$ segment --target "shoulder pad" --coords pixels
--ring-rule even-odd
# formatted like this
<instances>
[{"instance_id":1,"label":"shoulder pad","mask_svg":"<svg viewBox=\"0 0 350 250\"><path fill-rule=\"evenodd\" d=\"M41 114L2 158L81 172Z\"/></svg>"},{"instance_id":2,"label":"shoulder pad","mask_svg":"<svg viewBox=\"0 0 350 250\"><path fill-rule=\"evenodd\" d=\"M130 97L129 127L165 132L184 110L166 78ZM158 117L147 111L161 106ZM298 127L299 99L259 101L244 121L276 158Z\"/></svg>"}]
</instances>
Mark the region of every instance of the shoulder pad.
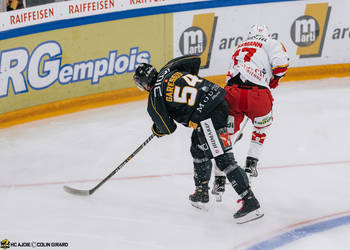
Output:
<instances>
[{"instance_id":1,"label":"shoulder pad","mask_svg":"<svg viewBox=\"0 0 350 250\"><path fill-rule=\"evenodd\" d=\"M162 70L167 67L171 70L169 71L180 71L187 72L191 74L196 75L198 74L201 62L200 58L197 56L181 56L183 57L178 57L173 59L166 64L163 68Z\"/></svg>"}]
</instances>

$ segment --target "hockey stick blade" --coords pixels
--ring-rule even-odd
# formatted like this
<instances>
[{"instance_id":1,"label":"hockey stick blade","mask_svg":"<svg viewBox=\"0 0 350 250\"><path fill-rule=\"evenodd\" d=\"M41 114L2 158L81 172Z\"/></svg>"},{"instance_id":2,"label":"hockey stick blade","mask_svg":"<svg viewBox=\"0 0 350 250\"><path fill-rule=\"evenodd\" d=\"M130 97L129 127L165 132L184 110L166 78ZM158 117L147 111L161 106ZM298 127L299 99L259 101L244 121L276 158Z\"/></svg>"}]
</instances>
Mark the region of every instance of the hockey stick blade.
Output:
<instances>
[{"instance_id":1,"label":"hockey stick blade","mask_svg":"<svg viewBox=\"0 0 350 250\"><path fill-rule=\"evenodd\" d=\"M92 194L93 193L89 191L91 190L85 190L75 189L68 186L65 186L63 187L65 191L71 194L75 195L84 196L88 196Z\"/></svg>"},{"instance_id":2,"label":"hockey stick blade","mask_svg":"<svg viewBox=\"0 0 350 250\"><path fill-rule=\"evenodd\" d=\"M128 162L143 148L156 136L153 133L128 157L116 168L107 176L94 187L92 189L86 190L75 189L68 186L64 186L64 190L69 193L75 195L83 196L87 196L91 195L101 186L108 180L113 176Z\"/></svg>"}]
</instances>

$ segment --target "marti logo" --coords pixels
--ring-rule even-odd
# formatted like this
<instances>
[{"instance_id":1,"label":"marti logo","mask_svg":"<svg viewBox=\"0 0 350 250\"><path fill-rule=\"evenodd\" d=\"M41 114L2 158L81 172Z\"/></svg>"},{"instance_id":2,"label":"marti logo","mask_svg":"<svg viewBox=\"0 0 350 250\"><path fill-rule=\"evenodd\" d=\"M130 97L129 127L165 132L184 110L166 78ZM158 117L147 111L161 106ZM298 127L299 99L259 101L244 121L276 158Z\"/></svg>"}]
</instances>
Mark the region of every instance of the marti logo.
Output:
<instances>
[{"instance_id":1,"label":"marti logo","mask_svg":"<svg viewBox=\"0 0 350 250\"><path fill-rule=\"evenodd\" d=\"M110 51L108 57L93 59L89 59L82 61L69 63L61 66L63 51L61 45L56 41L47 41L36 46L31 54L26 48L21 47L0 51L0 98L8 96L10 84L12 84L14 94L28 93L28 89L40 90L45 89L57 82L62 85L85 81L89 81L93 84L99 84L102 77L134 72L139 63L149 63L151 58L149 51L139 51L138 47L129 48L129 54L119 54L118 50Z\"/></svg>"},{"instance_id":2,"label":"marti logo","mask_svg":"<svg viewBox=\"0 0 350 250\"><path fill-rule=\"evenodd\" d=\"M304 15L297 18L293 23L291 27L290 34L293 42L298 46L297 51L297 55L300 55L300 58L319 57L321 56L328 24L331 9L328 5L328 3L319 3L315 4L307 4L306 6Z\"/></svg>"},{"instance_id":3,"label":"marti logo","mask_svg":"<svg viewBox=\"0 0 350 250\"><path fill-rule=\"evenodd\" d=\"M215 13L208 13L202 14L194 15L193 19L192 26L188 28L181 34L179 44L179 48L183 56L184 55L197 55L201 57L201 68L208 68L210 63L211 52L214 38L216 25L217 21L217 17L215 17Z\"/></svg>"}]
</instances>

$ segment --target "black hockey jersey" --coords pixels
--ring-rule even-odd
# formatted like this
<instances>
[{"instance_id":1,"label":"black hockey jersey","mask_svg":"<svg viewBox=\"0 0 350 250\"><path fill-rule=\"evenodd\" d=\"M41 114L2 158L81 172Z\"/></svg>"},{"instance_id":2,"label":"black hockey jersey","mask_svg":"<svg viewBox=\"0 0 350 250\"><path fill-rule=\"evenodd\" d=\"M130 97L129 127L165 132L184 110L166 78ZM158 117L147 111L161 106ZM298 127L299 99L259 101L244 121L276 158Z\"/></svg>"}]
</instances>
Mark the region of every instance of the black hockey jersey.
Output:
<instances>
[{"instance_id":1,"label":"black hockey jersey","mask_svg":"<svg viewBox=\"0 0 350 250\"><path fill-rule=\"evenodd\" d=\"M175 121L182 124L187 127L196 127L199 122L207 118L207 115L220 103L224 100L225 90L219 86L209 81L198 76L200 64L200 58L193 56L183 56L172 60L160 70L157 80L154 87L150 92L147 111L161 133L170 134L174 132L176 128Z\"/></svg>"}]
</instances>

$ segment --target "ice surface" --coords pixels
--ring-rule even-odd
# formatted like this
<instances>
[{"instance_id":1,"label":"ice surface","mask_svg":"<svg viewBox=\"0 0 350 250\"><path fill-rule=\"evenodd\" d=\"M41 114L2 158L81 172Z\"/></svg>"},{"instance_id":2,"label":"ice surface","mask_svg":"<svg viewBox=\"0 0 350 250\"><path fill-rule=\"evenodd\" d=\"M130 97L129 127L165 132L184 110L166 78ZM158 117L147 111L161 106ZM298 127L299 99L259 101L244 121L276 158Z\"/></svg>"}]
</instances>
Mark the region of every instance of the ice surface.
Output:
<instances>
[{"instance_id":1,"label":"ice surface","mask_svg":"<svg viewBox=\"0 0 350 250\"><path fill-rule=\"evenodd\" d=\"M259 164L259 176L253 183L253 190L260 201L265 214L262 219L242 225L235 224L232 215L239 207L237 195L229 185L221 203L216 203L212 197L208 212L198 211L189 204L188 197L194 190L192 160L189 152L191 129L179 126L173 135L154 139L109 181L89 197L72 196L62 190L63 185L87 189L92 188L122 162L151 134L151 121L146 112L146 100L101 108L33 122L0 130L0 205L0 240L7 239L13 242L69 242L69 249L79 250L92 249L112 250L117 249L190 249L210 250L229 249L263 249L261 243L288 232L289 239L294 239L293 231L321 222L350 216L350 78L335 78L311 81L285 83L272 92L275 98L274 111L274 121ZM306 249L310 250L329 249L350 249L350 223L325 229L320 223L320 232L312 233L305 231L305 237L289 242L281 240L281 249ZM238 161L241 165L245 158L250 138L251 125L247 124L243 138L233 150Z\"/></svg>"}]
</instances>

